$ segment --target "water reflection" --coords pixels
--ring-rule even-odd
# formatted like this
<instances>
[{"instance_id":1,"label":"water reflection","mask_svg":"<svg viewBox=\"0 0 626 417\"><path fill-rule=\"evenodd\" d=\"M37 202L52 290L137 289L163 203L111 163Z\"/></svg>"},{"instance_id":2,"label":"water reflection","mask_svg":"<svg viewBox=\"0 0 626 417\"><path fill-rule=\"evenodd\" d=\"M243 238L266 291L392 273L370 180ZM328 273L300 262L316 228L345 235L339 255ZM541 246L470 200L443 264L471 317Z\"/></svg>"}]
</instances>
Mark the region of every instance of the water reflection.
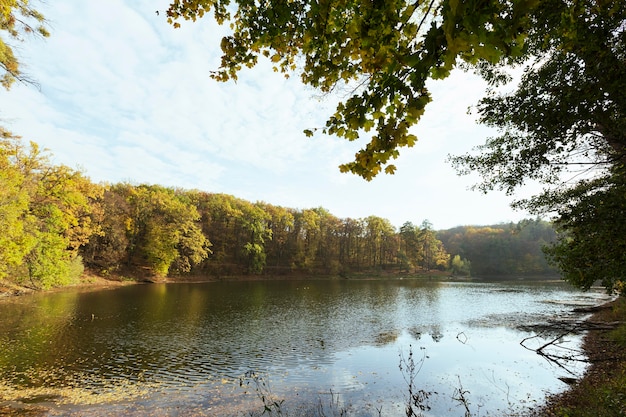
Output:
<instances>
[{"instance_id":1,"label":"water reflection","mask_svg":"<svg viewBox=\"0 0 626 417\"><path fill-rule=\"evenodd\" d=\"M401 355L411 349L425 357L418 381L426 389L439 392L445 400L433 405L434 415L445 415L450 406L449 399L460 382L483 404L481 410L508 408L508 402L544 397L545 392L564 387L556 378L561 371L519 345L519 341L530 334L520 326L573 313L571 305L595 304L603 300L600 293L579 294L556 284L460 283L387 282L373 281L253 282L134 286L99 292L70 292L38 296L0 304L0 377L11 388L79 388L91 393L110 393L132 384L145 399L89 410L89 414L126 407L125 413L140 415L148 410L182 407L188 409L248 403L238 381L250 370L270 381L276 393L291 401L306 402L332 390L354 406L384 405L388 416L402 415L405 382L398 366Z\"/></svg>"}]
</instances>

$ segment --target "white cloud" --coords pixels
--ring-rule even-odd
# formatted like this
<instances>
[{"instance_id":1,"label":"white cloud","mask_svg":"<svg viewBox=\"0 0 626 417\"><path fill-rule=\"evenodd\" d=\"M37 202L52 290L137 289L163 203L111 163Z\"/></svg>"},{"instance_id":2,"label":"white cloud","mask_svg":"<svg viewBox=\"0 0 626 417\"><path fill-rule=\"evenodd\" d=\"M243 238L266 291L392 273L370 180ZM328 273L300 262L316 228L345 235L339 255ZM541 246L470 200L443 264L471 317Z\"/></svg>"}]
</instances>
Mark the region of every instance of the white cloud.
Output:
<instances>
[{"instance_id":1,"label":"white cloud","mask_svg":"<svg viewBox=\"0 0 626 417\"><path fill-rule=\"evenodd\" d=\"M339 217L365 217L372 214L387 218L398 226L408 220L417 224L427 217L439 228L469 223L490 223L519 219L524 214L514 213L508 208L509 198L496 194L487 196L467 191L472 180L458 177L445 161L447 153L464 153L483 141L489 130L476 125L465 109L481 95L484 85L471 75L460 73L443 82L433 83L434 99L416 132L420 140L413 149L404 149L396 164L399 170L395 176L381 176L370 183L338 171L338 165L349 161L364 143L352 143L320 134L308 139L302 133L304 129L323 126L339 97L315 98L316 92L299 84L298 77L288 80L272 71L270 63L263 61L253 70L243 70L237 82L219 83L210 79L210 73L218 67L220 58L219 41L226 28L216 26L208 17L195 23L185 22L181 29L173 29L157 11L166 9L167 0L89 2L82 0L44 3L41 10L52 23L52 36L47 41L30 40L21 47L31 75L41 83L41 92L29 86L17 85L9 92L0 92L3 122L16 133L50 148L58 163L83 167L94 180L144 182L227 193L250 200L263 200L273 204L299 208L323 206Z\"/></svg>"}]
</instances>

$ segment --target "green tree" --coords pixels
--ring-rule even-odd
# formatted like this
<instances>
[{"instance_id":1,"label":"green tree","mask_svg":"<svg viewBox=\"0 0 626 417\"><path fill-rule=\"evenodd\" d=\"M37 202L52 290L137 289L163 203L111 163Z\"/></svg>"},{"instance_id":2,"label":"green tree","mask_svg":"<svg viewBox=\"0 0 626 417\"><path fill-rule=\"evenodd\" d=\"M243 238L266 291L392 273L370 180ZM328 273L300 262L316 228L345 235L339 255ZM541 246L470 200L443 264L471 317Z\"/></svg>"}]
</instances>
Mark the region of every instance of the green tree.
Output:
<instances>
[{"instance_id":1,"label":"green tree","mask_svg":"<svg viewBox=\"0 0 626 417\"><path fill-rule=\"evenodd\" d=\"M244 262L249 273L258 274L262 272L266 264L265 242L272 239L272 230L268 227L268 223L270 216L264 209L262 204L252 204L242 200L241 203L242 216L240 224L240 241L242 245L241 249L244 256Z\"/></svg>"},{"instance_id":2,"label":"green tree","mask_svg":"<svg viewBox=\"0 0 626 417\"><path fill-rule=\"evenodd\" d=\"M270 242L266 242L266 246L268 266L271 264L275 272L284 272L290 269L291 259L288 249L289 238L294 226L294 215L292 210L278 206L273 206L269 204L263 204L264 211L268 213L270 217L267 227L271 232L272 238Z\"/></svg>"},{"instance_id":3,"label":"green tree","mask_svg":"<svg viewBox=\"0 0 626 417\"><path fill-rule=\"evenodd\" d=\"M462 259L459 255L455 255L450 262L450 268L451 272L455 275L469 276L471 273L471 262L465 259Z\"/></svg>"},{"instance_id":4,"label":"green tree","mask_svg":"<svg viewBox=\"0 0 626 417\"><path fill-rule=\"evenodd\" d=\"M17 164L17 160L25 158L20 140L4 129L0 128L0 231L0 280L7 278L9 271L22 264L24 258L30 251L35 243L34 237L27 232L30 218L28 212L30 197L25 186L25 177L24 173Z\"/></svg>"},{"instance_id":5,"label":"green tree","mask_svg":"<svg viewBox=\"0 0 626 417\"><path fill-rule=\"evenodd\" d=\"M77 280L83 271L79 250L88 240L91 235L99 232L99 225L91 224L92 201L98 197L100 190L79 172L64 166L50 166L45 163L30 173L36 184L30 203L30 214L34 220L31 231L37 242L36 247L26 256L26 264L30 281L44 288L65 285Z\"/></svg>"},{"instance_id":6,"label":"green tree","mask_svg":"<svg viewBox=\"0 0 626 417\"><path fill-rule=\"evenodd\" d=\"M29 82L28 79L21 70L19 61L14 53L14 48L11 44L11 41L23 42L25 35L36 34L45 37L49 36L43 15L33 8L30 1L26 0L0 0L0 30L4 31L5 37L0 37L0 69L2 73L0 77L0 83L5 89L9 89L12 83L17 80Z\"/></svg>"},{"instance_id":7,"label":"green tree","mask_svg":"<svg viewBox=\"0 0 626 417\"><path fill-rule=\"evenodd\" d=\"M425 270L438 269L445 270L448 266L450 256L445 249L442 242L436 237L436 232L432 229L432 225L428 220L424 220L419 229L418 244L423 255L422 256L423 261L421 265Z\"/></svg>"},{"instance_id":8,"label":"green tree","mask_svg":"<svg viewBox=\"0 0 626 417\"><path fill-rule=\"evenodd\" d=\"M0 278L10 274L14 280L37 287L48 288L67 284L78 278L82 271L82 262L78 254L79 248L85 244L90 236L98 231L98 226L91 223L92 201L98 197L99 190L82 174L67 167L51 165L47 154L40 151L36 143L31 142L29 149L24 146L20 138L1 129L0 156L2 190L0 194L0 223L3 227L2 246L0 257L3 261L0 270Z\"/></svg>"},{"instance_id":9,"label":"green tree","mask_svg":"<svg viewBox=\"0 0 626 417\"><path fill-rule=\"evenodd\" d=\"M545 250L547 255L562 271L565 279L574 285L587 290L598 280L609 291L618 291L625 295L626 271L626 222L622 219L626 219L626 174L616 173L609 177L581 183L579 186L558 194L557 198L567 202L559 212L559 217L555 223L560 233L557 242Z\"/></svg>"},{"instance_id":10,"label":"green tree","mask_svg":"<svg viewBox=\"0 0 626 417\"><path fill-rule=\"evenodd\" d=\"M129 262L135 262L141 265L145 263L156 276L166 276L171 272L188 272L192 266L200 262L208 256L210 243L201 230L199 224L200 216L196 208L185 195L172 189L154 185L140 185L135 187L128 185L120 185L119 190L124 193L126 199L130 206L131 215L126 224L129 243L128 250L128 256Z\"/></svg>"},{"instance_id":11,"label":"green tree","mask_svg":"<svg viewBox=\"0 0 626 417\"><path fill-rule=\"evenodd\" d=\"M237 239L237 229L243 215L238 199L233 196L225 194L198 193L196 205L201 216L203 235L211 236L212 248L212 254L202 265L203 270L216 274L230 274L244 272L239 270L239 259L241 255L241 246Z\"/></svg>"},{"instance_id":12,"label":"green tree","mask_svg":"<svg viewBox=\"0 0 626 417\"><path fill-rule=\"evenodd\" d=\"M559 243L549 252L568 280L586 289L600 276L609 292L624 274L611 267L612 278L596 274L595 261L616 254L600 242L609 242L616 247L623 247L626 237L610 233L623 228L623 217L612 217L597 207L619 207L626 204L626 196L620 193L626 159L626 3L619 1L593 1L581 0L570 2L551 0L541 4L546 11L535 20L545 34L544 38L535 38L531 44L535 58L526 68L520 83L513 92L505 94L492 93L479 103L478 110L482 122L500 129L501 135L490 139L478 149L479 153L452 158L462 174L478 170L484 181L476 187L482 190L501 189L510 193L531 179L546 184L546 192L531 198L514 204L537 214L552 214L561 232ZM603 221L610 221L613 228L607 228ZM587 234L593 232L593 240Z\"/></svg>"},{"instance_id":13,"label":"green tree","mask_svg":"<svg viewBox=\"0 0 626 417\"><path fill-rule=\"evenodd\" d=\"M414 269L423 263L424 252L420 250L419 240L420 234L419 228L415 226L412 222L405 222L401 227L399 233L403 243L402 248L403 260L405 260L405 268L409 270Z\"/></svg>"},{"instance_id":14,"label":"green tree","mask_svg":"<svg viewBox=\"0 0 626 417\"><path fill-rule=\"evenodd\" d=\"M290 72L299 71L302 82L324 92L329 92L344 84L351 88L352 94L338 105L336 110L321 131L353 141L373 130L368 144L358 152L354 161L341 166L341 171L350 171L369 180L384 169L389 174L396 170L389 162L398 156L398 147L413 146L417 139L409 129L419 120L431 98L426 85L427 80L446 78L459 61L473 65L494 64L520 57L526 53L524 41L534 26L532 17L541 2L534 0L496 1L433 0L424 2L400 0L378 1L312 1L306 0L261 2L218 0L173 0L167 12L168 21L178 28L180 19L195 20L212 11L217 23L229 22L232 32L221 40L223 54L220 68L211 76L220 81L235 79L240 68L254 66L260 57L266 57L274 63L276 70L288 76Z\"/></svg>"}]
</instances>

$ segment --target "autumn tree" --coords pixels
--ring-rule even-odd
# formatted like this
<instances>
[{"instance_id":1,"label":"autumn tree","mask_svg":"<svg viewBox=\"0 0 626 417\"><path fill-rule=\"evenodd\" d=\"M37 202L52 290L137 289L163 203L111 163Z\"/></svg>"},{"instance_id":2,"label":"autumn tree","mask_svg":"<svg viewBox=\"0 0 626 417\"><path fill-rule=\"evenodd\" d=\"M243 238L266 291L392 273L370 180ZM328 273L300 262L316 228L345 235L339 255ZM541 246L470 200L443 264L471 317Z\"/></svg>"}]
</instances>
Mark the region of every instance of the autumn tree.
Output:
<instances>
[{"instance_id":1,"label":"autumn tree","mask_svg":"<svg viewBox=\"0 0 626 417\"><path fill-rule=\"evenodd\" d=\"M5 36L0 36L0 72L0 83L5 89L9 89L12 83L17 80L22 81L29 81L22 71L20 63L14 52L15 48L10 44L13 42L22 42L26 36L35 34L44 37L50 36L46 28L44 16L39 12L33 8L29 0L0 0L0 29Z\"/></svg>"},{"instance_id":2,"label":"autumn tree","mask_svg":"<svg viewBox=\"0 0 626 417\"><path fill-rule=\"evenodd\" d=\"M418 243L419 247L423 254L422 258L423 260L421 266L428 271L429 270L434 269L445 270L448 266L450 256L446 250L443 244L437 237L431 222L427 220L424 220L419 228Z\"/></svg>"},{"instance_id":3,"label":"autumn tree","mask_svg":"<svg viewBox=\"0 0 626 417\"><path fill-rule=\"evenodd\" d=\"M218 0L173 0L167 12L168 21L178 28L182 19L195 21L211 12L218 24L229 23L232 30L221 42L222 56L221 67L211 75L220 82L236 78L241 68L254 66L260 57L268 57L277 70L287 75L298 71L302 82L326 93L346 85L351 93L340 103L321 131L353 141L369 134L369 142L355 155L355 160L341 166L341 170L353 172L368 180L382 171L393 174L395 167L389 162L398 157L398 148L413 146L417 139L409 129L418 122L431 98L426 84L428 80L446 78L459 61L475 66L505 62L523 56L527 51L524 41L533 27L533 17L540 1L486 1L440 0L410 2L405 0L379 1L350 1L338 2L306 0L259 2Z\"/></svg>"},{"instance_id":4,"label":"autumn tree","mask_svg":"<svg viewBox=\"0 0 626 417\"><path fill-rule=\"evenodd\" d=\"M4 261L0 271L0 278L10 273L14 280L37 287L46 288L68 284L82 274L82 263L78 252L92 234L97 233L99 226L91 222L92 201L98 197L100 190L79 172L64 166L51 165L46 154L33 142L26 148L20 138L1 129L0 156L2 189L0 196L4 204L0 205L0 223L6 231L0 240L9 239L3 242L0 257Z\"/></svg>"},{"instance_id":5,"label":"autumn tree","mask_svg":"<svg viewBox=\"0 0 626 417\"><path fill-rule=\"evenodd\" d=\"M555 276L558 272L549 265L542 248L555 241L556 235L553 224L539 219L527 219L519 222L486 226L462 226L447 230L438 231L437 236L443 243L447 250L454 258L459 255L459 261L466 262L471 265L471 274L477 276ZM451 270L460 272L462 264L451 264Z\"/></svg>"},{"instance_id":6,"label":"autumn tree","mask_svg":"<svg viewBox=\"0 0 626 417\"><path fill-rule=\"evenodd\" d=\"M93 234L81 249L81 253L86 266L96 272L105 276L119 271L127 260L130 241L126 231L131 223L131 207L118 186L105 185L102 195L94 201L94 208L92 212L92 222L99 225L101 233Z\"/></svg>"},{"instance_id":7,"label":"autumn tree","mask_svg":"<svg viewBox=\"0 0 626 417\"><path fill-rule=\"evenodd\" d=\"M23 153L21 142L9 132L0 128L0 230L3 230L0 234L0 280L5 279L11 270L22 264L24 258L30 251L35 244L34 238L28 232L31 220L28 214L30 197L25 186L26 179L24 173L17 164L17 160L25 157Z\"/></svg>"},{"instance_id":8,"label":"autumn tree","mask_svg":"<svg viewBox=\"0 0 626 417\"><path fill-rule=\"evenodd\" d=\"M395 237L396 235L395 227L386 219L375 216L368 216L364 221L364 236L367 242L366 249L367 261L371 267L381 267L396 262L397 249Z\"/></svg>"},{"instance_id":9,"label":"autumn tree","mask_svg":"<svg viewBox=\"0 0 626 417\"><path fill-rule=\"evenodd\" d=\"M410 222L405 222L401 228L399 234L403 242L403 247L402 254L406 257L407 269L412 269L421 268L426 270L437 269L443 270L447 268L450 256L443 244L437 237L432 225L428 220L424 220L420 226L416 226Z\"/></svg>"},{"instance_id":10,"label":"autumn tree","mask_svg":"<svg viewBox=\"0 0 626 417\"><path fill-rule=\"evenodd\" d=\"M267 225L267 229L271 231L272 240L266 242L267 264L273 268L275 272L283 273L289 271L290 267L291 259L289 252L289 246L290 234L293 230L294 224L294 217L293 210L278 206L274 206L270 204L262 204L264 210L269 216Z\"/></svg>"},{"instance_id":11,"label":"autumn tree","mask_svg":"<svg viewBox=\"0 0 626 417\"><path fill-rule=\"evenodd\" d=\"M295 240L294 267L307 271L311 271L316 266L317 252L319 246L320 234L320 220L319 215L315 210L309 209L303 209L295 215L294 234Z\"/></svg>"},{"instance_id":12,"label":"autumn tree","mask_svg":"<svg viewBox=\"0 0 626 417\"><path fill-rule=\"evenodd\" d=\"M414 269L423 262L423 257L424 255L419 246L419 237L420 233L419 228L415 226L412 222L405 222L400 228L399 234L403 243L401 250L401 257L402 257L405 269L410 270Z\"/></svg>"},{"instance_id":13,"label":"autumn tree","mask_svg":"<svg viewBox=\"0 0 626 417\"><path fill-rule=\"evenodd\" d=\"M171 272L188 272L192 266L199 263L208 256L210 243L206 237L201 231L199 224L200 217L196 208L189 199L172 189L154 185L144 185L134 186L123 184L117 187L124 195L130 207L130 216L126 222L127 234L129 242L128 251L128 261L143 265L147 265L156 276L166 276Z\"/></svg>"},{"instance_id":14,"label":"autumn tree","mask_svg":"<svg viewBox=\"0 0 626 417\"><path fill-rule=\"evenodd\" d=\"M167 12L169 22L178 27L182 19L196 20L211 12L219 24L228 22L232 31L221 40L222 59L220 68L211 75L221 81L236 79L241 67L253 67L260 57L267 57L283 74L299 73L302 82L327 93L347 85L348 93L320 130L353 141L369 134L369 142L340 170L353 172L369 180L382 171L393 173L396 169L391 163L402 147L413 146L417 139L409 129L419 121L430 99L426 81L446 78L456 66L476 71L494 88L512 79L504 70L509 65L526 65L523 78L513 93L501 94L495 88L477 105L481 122L501 130L501 135L487 140L477 154L453 158L461 173L478 171L486 180L478 187L487 190L498 188L511 192L531 179L555 186L536 198L515 203L537 214L552 213L561 232L559 247L563 249L590 230L604 231L599 221L603 216L571 216L594 208L585 204L606 199L608 205L623 206L617 199L626 160L626 125L624 114L626 103L626 2L614 0L497 0L365 1L321 2L304 0L264 2L217 0L173 0ZM561 256L554 259L565 270L572 266L587 288L595 278L593 262L602 257L603 245L589 245L585 263ZM619 284L624 273L604 282ZM591 166L595 172L580 173ZM607 233L604 240L615 237Z\"/></svg>"},{"instance_id":15,"label":"autumn tree","mask_svg":"<svg viewBox=\"0 0 626 417\"><path fill-rule=\"evenodd\" d=\"M83 272L82 261L79 256L79 250L92 235L99 232L99 225L91 223L92 202L102 191L79 172L64 166L43 166L33 173L36 183L36 190L31 196L30 213L35 220L31 230L37 242L34 248L26 257L26 263L30 280L45 288L55 286L65 285L78 278Z\"/></svg>"},{"instance_id":16,"label":"autumn tree","mask_svg":"<svg viewBox=\"0 0 626 417\"><path fill-rule=\"evenodd\" d=\"M356 219L348 218L346 219L342 219L342 224L340 232L339 231L341 237L339 249L339 257L342 267L346 270L359 270L364 266L363 257L365 243L365 222L361 219Z\"/></svg>"}]
</instances>

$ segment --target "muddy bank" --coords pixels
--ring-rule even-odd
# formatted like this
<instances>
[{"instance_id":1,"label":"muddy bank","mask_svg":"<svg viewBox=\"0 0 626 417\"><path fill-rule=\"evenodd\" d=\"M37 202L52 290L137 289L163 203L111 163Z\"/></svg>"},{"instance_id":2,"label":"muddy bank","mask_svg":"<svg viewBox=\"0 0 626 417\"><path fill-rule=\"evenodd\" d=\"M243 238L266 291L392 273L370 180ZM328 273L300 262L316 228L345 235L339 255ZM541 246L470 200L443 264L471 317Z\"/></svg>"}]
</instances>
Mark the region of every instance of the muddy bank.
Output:
<instances>
[{"instance_id":1,"label":"muddy bank","mask_svg":"<svg viewBox=\"0 0 626 417\"><path fill-rule=\"evenodd\" d=\"M23 286L8 282L0 282L0 299L36 293L45 293L79 289L80 290L97 290L141 283L138 281L121 277L117 277L105 278L90 274L87 274L82 276L79 282L75 284L67 286L51 288L46 290Z\"/></svg>"},{"instance_id":2,"label":"muddy bank","mask_svg":"<svg viewBox=\"0 0 626 417\"><path fill-rule=\"evenodd\" d=\"M626 416L626 398L621 398L617 395L613 395L616 408L614 414L607 414L602 410L596 409L597 404L590 403L590 397L596 397L595 391L621 377L626 370L626 349L610 333L619 326L625 325L626 299L623 297L598 307L587 320L589 329L583 340L583 348L590 364L585 374L580 380L573 382L571 386L567 391L549 398L546 405L534 411L533 416L552 416L587 415L592 416L605 415ZM609 390L604 395L611 395Z\"/></svg>"}]
</instances>

